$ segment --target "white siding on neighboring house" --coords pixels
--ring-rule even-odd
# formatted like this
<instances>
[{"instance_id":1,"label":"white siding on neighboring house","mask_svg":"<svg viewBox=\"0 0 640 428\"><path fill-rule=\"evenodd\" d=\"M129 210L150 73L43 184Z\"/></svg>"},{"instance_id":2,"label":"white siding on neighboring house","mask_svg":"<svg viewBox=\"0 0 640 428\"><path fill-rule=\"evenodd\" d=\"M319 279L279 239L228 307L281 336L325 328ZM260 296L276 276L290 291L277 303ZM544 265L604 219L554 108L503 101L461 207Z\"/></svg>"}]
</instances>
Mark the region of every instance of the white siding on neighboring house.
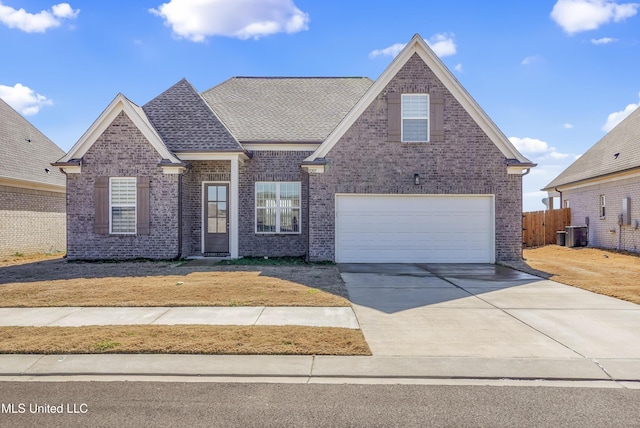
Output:
<instances>
[{"instance_id":1,"label":"white siding on neighboring house","mask_svg":"<svg viewBox=\"0 0 640 428\"><path fill-rule=\"evenodd\" d=\"M636 222L640 223L640 177L636 177L576 188L563 191L563 200L571 200L571 221L574 226L586 225L585 217L589 217L589 246L606 248L619 249L636 252L640 251L640 227L635 227ZM618 225L618 217L622 212L623 198L629 198L631 208L630 225ZM600 195L604 195L606 202L606 214L604 218L600 218Z\"/></svg>"}]
</instances>

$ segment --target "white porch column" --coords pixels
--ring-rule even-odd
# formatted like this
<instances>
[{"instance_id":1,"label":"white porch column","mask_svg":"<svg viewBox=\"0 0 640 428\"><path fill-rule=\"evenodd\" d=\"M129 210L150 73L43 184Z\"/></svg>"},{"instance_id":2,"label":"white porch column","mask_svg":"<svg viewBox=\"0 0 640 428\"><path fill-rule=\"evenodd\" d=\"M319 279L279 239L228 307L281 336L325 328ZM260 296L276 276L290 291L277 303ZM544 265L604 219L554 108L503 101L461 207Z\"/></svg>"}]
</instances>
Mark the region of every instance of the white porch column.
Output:
<instances>
[{"instance_id":1,"label":"white porch column","mask_svg":"<svg viewBox=\"0 0 640 428\"><path fill-rule=\"evenodd\" d=\"M230 257L236 259L239 255L239 167L240 159L231 159L230 205Z\"/></svg>"}]
</instances>

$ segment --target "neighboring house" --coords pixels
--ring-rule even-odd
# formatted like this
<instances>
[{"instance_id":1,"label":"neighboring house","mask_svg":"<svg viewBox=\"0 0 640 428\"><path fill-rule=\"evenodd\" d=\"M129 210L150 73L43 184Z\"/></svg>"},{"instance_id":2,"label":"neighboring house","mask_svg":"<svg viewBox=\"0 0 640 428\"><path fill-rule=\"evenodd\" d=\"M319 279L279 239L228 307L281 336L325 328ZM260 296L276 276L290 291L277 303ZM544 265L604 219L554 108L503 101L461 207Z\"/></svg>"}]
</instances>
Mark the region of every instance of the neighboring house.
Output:
<instances>
[{"instance_id":1,"label":"neighboring house","mask_svg":"<svg viewBox=\"0 0 640 428\"><path fill-rule=\"evenodd\" d=\"M559 197L561 207L571 207L571 224L575 226L588 226L588 246L617 249L640 252L640 109L637 109L579 158L543 189L548 192L550 197Z\"/></svg>"},{"instance_id":2,"label":"neighboring house","mask_svg":"<svg viewBox=\"0 0 640 428\"><path fill-rule=\"evenodd\" d=\"M67 172L69 244L68 255L70 259L276 256L306 256L311 261L332 260L339 262L489 262L521 258L522 174L534 165L517 151L420 37L416 35L375 82L365 78L232 78L200 94L184 79L140 108L119 94L67 155L54 164Z\"/></svg>"},{"instance_id":3,"label":"neighboring house","mask_svg":"<svg viewBox=\"0 0 640 428\"><path fill-rule=\"evenodd\" d=\"M63 151L4 101L0 98L0 154L2 158L0 165L0 258L16 254L28 254L64 251L66 247L65 186L65 176L58 169L51 166L52 162L64 155Z\"/></svg>"}]
</instances>

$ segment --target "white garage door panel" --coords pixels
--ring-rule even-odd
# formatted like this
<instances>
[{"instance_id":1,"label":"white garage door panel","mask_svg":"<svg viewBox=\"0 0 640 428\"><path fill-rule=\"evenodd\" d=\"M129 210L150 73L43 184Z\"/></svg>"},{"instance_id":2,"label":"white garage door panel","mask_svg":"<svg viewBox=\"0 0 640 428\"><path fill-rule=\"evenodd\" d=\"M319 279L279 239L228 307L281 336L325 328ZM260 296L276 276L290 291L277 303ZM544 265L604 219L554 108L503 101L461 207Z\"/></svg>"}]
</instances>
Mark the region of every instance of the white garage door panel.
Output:
<instances>
[{"instance_id":1,"label":"white garage door panel","mask_svg":"<svg viewBox=\"0 0 640 428\"><path fill-rule=\"evenodd\" d=\"M342 262L494 262L493 196L477 196L377 195L336 195L336 261Z\"/></svg>"}]
</instances>

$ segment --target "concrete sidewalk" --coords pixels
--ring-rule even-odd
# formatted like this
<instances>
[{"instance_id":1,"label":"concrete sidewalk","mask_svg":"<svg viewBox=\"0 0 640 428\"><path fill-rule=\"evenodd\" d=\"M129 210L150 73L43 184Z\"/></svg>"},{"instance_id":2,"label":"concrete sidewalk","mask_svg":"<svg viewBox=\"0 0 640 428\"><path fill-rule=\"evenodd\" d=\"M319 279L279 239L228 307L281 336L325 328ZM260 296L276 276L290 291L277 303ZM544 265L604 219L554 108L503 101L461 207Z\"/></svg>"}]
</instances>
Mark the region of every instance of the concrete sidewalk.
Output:
<instances>
[{"instance_id":1,"label":"concrete sidewalk","mask_svg":"<svg viewBox=\"0 0 640 428\"><path fill-rule=\"evenodd\" d=\"M300 383L410 383L421 384L440 383L444 384L461 383L568 386L583 386L640 389L640 360L607 360L595 361L582 358L567 359L521 358L411 357L273 356L194 355L102 355L0 355L0 381L121 380L255 382Z\"/></svg>"},{"instance_id":2,"label":"concrete sidewalk","mask_svg":"<svg viewBox=\"0 0 640 428\"><path fill-rule=\"evenodd\" d=\"M69 327L107 325L181 325L188 324L211 325L269 325L273 326L290 325L325 327L339 327L353 329L360 328L352 307L259 307L58 307L36 308L0 308L0 326L46 326Z\"/></svg>"},{"instance_id":3,"label":"concrete sidewalk","mask_svg":"<svg viewBox=\"0 0 640 428\"><path fill-rule=\"evenodd\" d=\"M612 387L640 388L640 306L553 282L494 265L340 265L353 308L210 308L0 308L0 325L50 325L65 326L115 324L203 324L336 326L362 329L373 353L370 357L306 356L167 355L0 355L0 380L164 380L179 379L219 381L330 383L370 383L497 382L549 382Z\"/></svg>"}]
</instances>

